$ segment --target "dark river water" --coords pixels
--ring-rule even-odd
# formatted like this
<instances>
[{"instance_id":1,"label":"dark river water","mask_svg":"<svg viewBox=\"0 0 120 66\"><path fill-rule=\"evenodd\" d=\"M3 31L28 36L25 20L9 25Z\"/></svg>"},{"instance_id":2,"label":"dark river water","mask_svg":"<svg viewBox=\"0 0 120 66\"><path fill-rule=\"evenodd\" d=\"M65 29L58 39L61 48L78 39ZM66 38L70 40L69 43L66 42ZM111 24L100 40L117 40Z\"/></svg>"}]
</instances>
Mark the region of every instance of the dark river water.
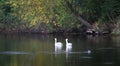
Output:
<instances>
[{"instance_id":1,"label":"dark river water","mask_svg":"<svg viewBox=\"0 0 120 66\"><path fill-rule=\"evenodd\" d=\"M0 35L0 66L120 66L120 37L118 36L95 36L87 35L89 36L71 35L32 35L28 34L30 35ZM58 45L56 47L54 38L57 38L57 41L61 42L63 44L62 46ZM70 45L66 46L66 42L65 39L68 38L68 42L72 43L72 45Z\"/></svg>"}]
</instances>

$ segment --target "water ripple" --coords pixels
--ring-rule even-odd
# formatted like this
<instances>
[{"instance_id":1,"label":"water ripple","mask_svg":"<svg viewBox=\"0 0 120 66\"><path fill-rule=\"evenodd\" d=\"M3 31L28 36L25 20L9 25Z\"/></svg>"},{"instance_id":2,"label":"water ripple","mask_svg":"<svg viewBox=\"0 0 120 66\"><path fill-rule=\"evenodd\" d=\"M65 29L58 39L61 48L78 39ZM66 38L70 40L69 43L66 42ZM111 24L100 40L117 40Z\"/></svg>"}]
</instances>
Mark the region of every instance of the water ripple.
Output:
<instances>
[{"instance_id":1,"label":"water ripple","mask_svg":"<svg viewBox=\"0 0 120 66\"><path fill-rule=\"evenodd\" d=\"M5 52L0 52L0 54L31 54L29 52L25 52L19 51L3 51Z\"/></svg>"}]
</instances>

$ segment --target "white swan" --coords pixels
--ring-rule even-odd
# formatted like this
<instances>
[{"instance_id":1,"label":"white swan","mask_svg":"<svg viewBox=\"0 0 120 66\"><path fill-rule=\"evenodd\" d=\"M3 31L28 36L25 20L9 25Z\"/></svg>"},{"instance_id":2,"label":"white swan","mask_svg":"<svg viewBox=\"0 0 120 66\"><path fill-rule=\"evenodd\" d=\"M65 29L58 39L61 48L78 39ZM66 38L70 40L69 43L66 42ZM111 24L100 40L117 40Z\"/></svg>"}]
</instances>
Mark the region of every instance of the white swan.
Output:
<instances>
[{"instance_id":1,"label":"white swan","mask_svg":"<svg viewBox=\"0 0 120 66\"><path fill-rule=\"evenodd\" d=\"M57 38L55 38L55 46L62 46L62 43L61 42L57 42Z\"/></svg>"},{"instance_id":2,"label":"white swan","mask_svg":"<svg viewBox=\"0 0 120 66\"><path fill-rule=\"evenodd\" d=\"M72 46L72 43L68 43L68 39L66 39L66 46Z\"/></svg>"}]
</instances>

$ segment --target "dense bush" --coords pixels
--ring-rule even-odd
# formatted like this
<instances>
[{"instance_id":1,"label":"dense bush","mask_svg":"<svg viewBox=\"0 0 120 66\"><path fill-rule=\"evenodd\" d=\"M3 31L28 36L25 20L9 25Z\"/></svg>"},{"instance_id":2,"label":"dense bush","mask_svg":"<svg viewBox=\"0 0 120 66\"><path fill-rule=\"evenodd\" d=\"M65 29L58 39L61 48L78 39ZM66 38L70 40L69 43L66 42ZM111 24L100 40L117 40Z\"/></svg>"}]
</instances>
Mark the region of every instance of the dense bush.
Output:
<instances>
[{"instance_id":1,"label":"dense bush","mask_svg":"<svg viewBox=\"0 0 120 66\"><path fill-rule=\"evenodd\" d=\"M92 23L95 21L99 22L99 24L107 23L109 24L111 23L118 24L116 20L120 13L120 1L118 0L111 0L113 1L107 0L0 0L0 31L3 32L40 32L47 33L61 30L61 31L65 32L68 31L68 32L72 30L73 29L80 29L81 25L83 25L79 19L74 16L76 14L80 16L86 21L91 24Z\"/></svg>"}]
</instances>

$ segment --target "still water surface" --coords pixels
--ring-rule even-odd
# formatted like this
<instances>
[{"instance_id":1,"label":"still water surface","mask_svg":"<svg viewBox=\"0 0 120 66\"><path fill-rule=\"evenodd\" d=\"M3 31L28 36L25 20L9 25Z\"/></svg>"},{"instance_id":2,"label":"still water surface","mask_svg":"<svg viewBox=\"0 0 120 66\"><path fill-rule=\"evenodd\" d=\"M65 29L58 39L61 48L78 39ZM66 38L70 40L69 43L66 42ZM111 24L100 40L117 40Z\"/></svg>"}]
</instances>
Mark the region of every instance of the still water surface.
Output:
<instances>
[{"instance_id":1,"label":"still water surface","mask_svg":"<svg viewBox=\"0 0 120 66\"><path fill-rule=\"evenodd\" d=\"M63 36L57 35L20 35L0 35L0 66L120 66L120 37L114 36L103 36L99 37L95 36L94 37L90 36L82 36L76 35L78 36L72 35ZM63 43L63 45L62 47L58 46L55 46L55 42L54 38L56 37L58 41ZM66 40L66 38L70 39L68 41L72 43L72 46L66 46L65 38Z\"/></svg>"}]
</instances>

